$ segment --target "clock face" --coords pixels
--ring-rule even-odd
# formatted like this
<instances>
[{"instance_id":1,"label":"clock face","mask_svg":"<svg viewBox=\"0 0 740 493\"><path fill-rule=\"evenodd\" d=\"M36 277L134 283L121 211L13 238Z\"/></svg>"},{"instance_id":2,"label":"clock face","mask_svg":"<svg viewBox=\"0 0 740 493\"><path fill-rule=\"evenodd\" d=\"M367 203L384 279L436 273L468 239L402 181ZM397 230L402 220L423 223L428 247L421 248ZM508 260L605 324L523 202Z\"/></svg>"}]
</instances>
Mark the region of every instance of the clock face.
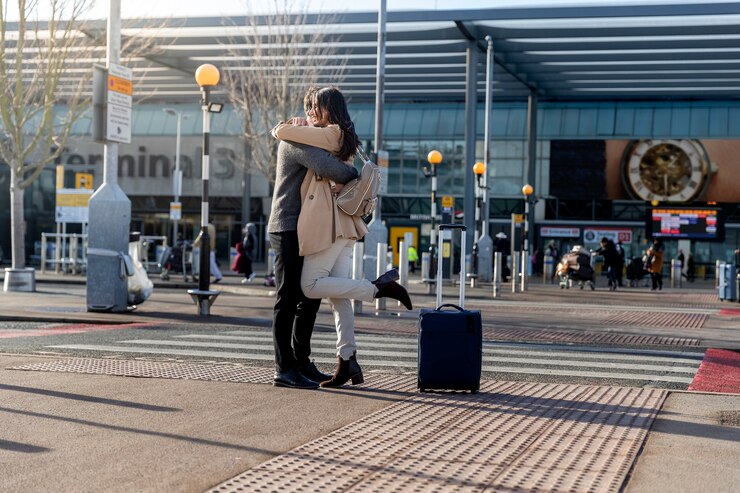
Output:
<instances>
[{"instance_id":1,"label":"clock face","mask_svg":"<svg viewBox=\"0 0 740 493\"><path fill-rule=\"evenodd\" d=\"M624 183L632 198L648 201L657 200L663 202L686 202L698 199L704 192L709 180L709 163L704 147L696 140L642 140L633 142L627 149L623 158L622 167Z\"/></svg>"}]
</instances>

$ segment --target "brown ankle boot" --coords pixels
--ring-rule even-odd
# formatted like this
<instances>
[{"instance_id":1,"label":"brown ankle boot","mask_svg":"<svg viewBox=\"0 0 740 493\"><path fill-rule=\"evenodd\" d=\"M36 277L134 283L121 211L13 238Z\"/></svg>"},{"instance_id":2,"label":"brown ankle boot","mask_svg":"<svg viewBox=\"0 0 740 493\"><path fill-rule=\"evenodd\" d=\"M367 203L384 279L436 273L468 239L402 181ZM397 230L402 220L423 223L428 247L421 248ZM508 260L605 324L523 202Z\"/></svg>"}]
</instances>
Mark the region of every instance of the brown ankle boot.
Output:
<instances>
[{"instance_id":1,"label":"brown ankle boot","mask_svg":"<svg viewBox=\"0 0 740 493\"><path fill-rule=\"evenodd\" d=\"M331 379L321 382L320 386L325 388L338 387L347 383L350 379L353 385L357 385L363 383L364 379L361 368L357 362L356 357L356 353L353 353L349 360L344 360L340 357L338 357L338 365L336 370Z\"/></svg>"}]
</instances>

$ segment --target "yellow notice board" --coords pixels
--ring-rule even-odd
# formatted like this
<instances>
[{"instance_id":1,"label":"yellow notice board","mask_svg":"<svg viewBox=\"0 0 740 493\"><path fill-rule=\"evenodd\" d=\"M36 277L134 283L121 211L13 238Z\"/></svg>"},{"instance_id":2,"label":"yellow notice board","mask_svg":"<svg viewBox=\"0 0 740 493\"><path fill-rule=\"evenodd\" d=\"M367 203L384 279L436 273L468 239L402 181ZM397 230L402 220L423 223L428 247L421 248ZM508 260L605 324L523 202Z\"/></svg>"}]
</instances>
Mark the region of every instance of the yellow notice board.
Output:
<instances>
[{"instance_id":1,"label":"yellow notice board","mask_svg":"<svg viewBox=\"0 0 740 493\"><path fill-rule=\"evenodd\" d=\"M56 209L55 214L56 222L63 223L88 223L88 204L93 191L88 189L58 189L56 195Z\"/></svg>"},{"instance_id":2,"label":"yellow notice board","mask_svg":"<svg viewBox=\"0 0 740 493\"><path fill-rule=\"evenodd\" d=\"M412 233L413 237L412 245L418 250L418 227L391 226L389 234L389 244L392 248L393 256L393 264L397 266L399 258L399 250L400 242L403 241L405 233Z\"/></svg>"},{"instance_id":3,"label":"yellow notice board","mask_svg":"<svg viewBox=\"0 0 740 493\"><path fill-rule=\"evenodd\" d=\"M133 88L132 81L119 77L108 75L108 87L109 91L117 92L128 96L132 96Z\"/></svg>"},{"instance_id":4,"label":"yellow notice board","mask_svg":"<svg viewBox=\"0 0 740 493\"><path fill-rule=\"evenodd\" d=\"M89 173L81 173L77 172L79 173L75 173L75 189L93 189L93 174Z\"/></svg>"}]
</instances>

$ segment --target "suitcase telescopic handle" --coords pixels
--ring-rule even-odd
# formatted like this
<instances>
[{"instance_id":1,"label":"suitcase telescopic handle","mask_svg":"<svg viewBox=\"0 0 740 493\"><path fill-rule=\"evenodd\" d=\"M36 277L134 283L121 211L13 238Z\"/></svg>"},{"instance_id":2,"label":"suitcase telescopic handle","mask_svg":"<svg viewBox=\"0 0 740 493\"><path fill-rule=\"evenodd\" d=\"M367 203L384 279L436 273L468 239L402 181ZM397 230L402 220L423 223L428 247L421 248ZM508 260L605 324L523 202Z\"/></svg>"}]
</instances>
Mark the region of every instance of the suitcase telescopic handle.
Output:
<instances>
[{"instance_id":1,"label":"suitcase telescopic handle","mask_svg":"<svg viewBox=\"0 0 740 493\"><path fill-rule=\"evenodd\" d=\"M462 224L451 224L447 223L438 225L438 247L440 250L437 260L436 301L437 308L442 305L442 263L443 265L442 256L444 252L443 245L443 230L448 229L457 229L461 230L461 264L459 286L460 284L459 306L464 308L465 286L465 282L466 274L465 270L466 226Z\"/></svg>"},{"instance_id":2,"label":"suitcase telescopic handle","mask_svg":"<svg viewBox=\"0 0 740 493\"><path fill-rule=\"evenodd\" d=\"M443 304L437 307L435 311L442 311L443 308L453 308L459 311L464 312L465 310L459 306L454 304L448 303L447 304Z\"/></svg>"}]
</instances>

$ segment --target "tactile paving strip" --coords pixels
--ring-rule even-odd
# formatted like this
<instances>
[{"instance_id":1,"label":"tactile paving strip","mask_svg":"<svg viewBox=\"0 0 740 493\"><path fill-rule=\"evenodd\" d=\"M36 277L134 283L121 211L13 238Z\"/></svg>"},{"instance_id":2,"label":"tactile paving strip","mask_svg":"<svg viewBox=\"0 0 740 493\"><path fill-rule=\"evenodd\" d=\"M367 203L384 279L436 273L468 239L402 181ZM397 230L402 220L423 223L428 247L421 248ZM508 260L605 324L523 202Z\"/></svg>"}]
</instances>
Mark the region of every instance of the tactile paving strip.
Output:
<instances>
[{"instance_id":1,"label":"tactile paving strip","mask_svg":"<svg viewBox=\"0 0 740 493\"><path fill-rule=\"evenodd\" d=\"M211 365L184 363L82 358L69 359L29 364L15 367L11 369L22 370L93 374L153 378L201 380L244 383L271 383L275 372L267 368L251 367L231 364L227 365Z\"/></svg>"},{"instance_id":2,"label":"tactile paving strip","mask_svg":"<svg viewBox=\"0 0 740 493\"><path fill-rule=\"evenodd\" d=\"M623 312L609 317L602 322L602 325L636 325L641 326L664 327L697 328L702 328L707 318L707 314L689 313L644 312Z\"/></svg>"},{"instance_id":3,"label":"tactile paving strip","mask_svg":"<svg viewBox=\"0 0 740 493\"><path fill-rule=\"evenodd\" d=\"M483 340L546 342L585 344L595 344L651 346L698 346L702 343L699 339L691 338L621 334L572 330L534 329L507 329L496 328L483 330ZM356 332L373 333L416 334L418 330L418 324L404 326L396 326L392 329L377 327L358 327ZM618 325L629 325L624 322Z\"/></svg>"},{"instance_id":4,"label":"tactile paving strip","mask_svg":"<svg viewBox=\"0 0 740 493\"><path fill-rule=\"evenodd\" d=\"M336 431L279 456L209 490L214 493L245 491L255 492L342 491L381 492L454 491L501 491L618 492L666 395L664 390L487 381L478 394L417 394Z\"/></svg>"},{"instance_id":5,"label":"tactile paving strip","mask_svg":"<svg viewBox=\"0 0 740 493\"><path fill-rule=\"evenodd\" d=\"M505 329L485 329L483 335L484 339L515 340L542 342L575 343L622 345L632 345L647 346L651 345L670 346L700 346L700 339L690 338L623 334L599 332L552 330Z\"/></svg>"},{"instance_id":6,"label":"tactile paving strip","mask_svg":"<svg viewBox=\"0 0 740 493\"><path fill-rule=\"evenodd\" d=\"M251 367L235 364L203 364L168 362L83 358L70 358L13 367L10 369L19 370L76 373L152 378L182 379L245 383L272 384L274 369ZM371 372L365 372L365 384L352 387L356 390L394 392L399 393L416 392L416 378L408 375L393 375Z\"/></svg>"}]
</instances>

